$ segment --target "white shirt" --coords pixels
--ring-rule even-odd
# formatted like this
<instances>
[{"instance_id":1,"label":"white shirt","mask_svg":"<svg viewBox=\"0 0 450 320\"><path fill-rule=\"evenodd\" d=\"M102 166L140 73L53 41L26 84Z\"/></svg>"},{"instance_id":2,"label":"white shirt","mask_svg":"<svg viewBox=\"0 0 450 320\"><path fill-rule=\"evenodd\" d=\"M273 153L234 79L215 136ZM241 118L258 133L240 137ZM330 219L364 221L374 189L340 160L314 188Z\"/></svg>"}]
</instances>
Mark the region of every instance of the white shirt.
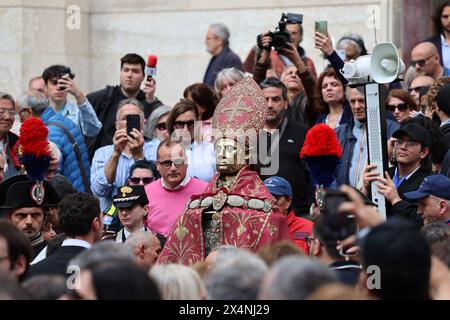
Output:
<instances>
[{"instance_id":1,"label":"white shirt","mask_svg":"<svg viewBox=\"0 0 450 320\"><path fill-rule=\"evenodd\" d=\"M89 249L93 246L91 244L86 241L78 239L67 239L63 241L62 246L74 246L83 247L87 249Z\"/></svg>"}]
</instances>

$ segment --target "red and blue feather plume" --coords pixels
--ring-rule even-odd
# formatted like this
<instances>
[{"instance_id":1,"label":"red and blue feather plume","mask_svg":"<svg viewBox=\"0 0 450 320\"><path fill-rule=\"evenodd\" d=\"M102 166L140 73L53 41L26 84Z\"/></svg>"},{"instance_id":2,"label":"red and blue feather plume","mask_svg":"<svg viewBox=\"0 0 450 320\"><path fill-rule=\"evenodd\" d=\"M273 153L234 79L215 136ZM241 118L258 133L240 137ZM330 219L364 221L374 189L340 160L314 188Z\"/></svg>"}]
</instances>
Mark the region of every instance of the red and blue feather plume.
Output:
<instances>
[{"instance_id":1,"label":"red and blue feather plume","mask_svg":"<svg viewBox=\"0 0 450 320\"><path fill-rule=\"evenodd\" d=\"M314 185L328 188L334 181L336 168L340 161L343 152L340 143L334 130L325 124L318 124L309 130L307 134L301 151L300 156L308 165L311 171Z\"/></svg>"},{"instance_id":2,"label":"red and blue feather plume","mask_svg":"<svg viewBox=\"0 0 450 320\"><path fill-rule=\"evenodd\" d=\"M19 142L19 160L24 167L30 180L34 180L43 181L45 172L48 170L52 158L48 140L48 130L42 120L37 118L32 117L23 122L20 129Z\"/></svg>"}]
</instances>

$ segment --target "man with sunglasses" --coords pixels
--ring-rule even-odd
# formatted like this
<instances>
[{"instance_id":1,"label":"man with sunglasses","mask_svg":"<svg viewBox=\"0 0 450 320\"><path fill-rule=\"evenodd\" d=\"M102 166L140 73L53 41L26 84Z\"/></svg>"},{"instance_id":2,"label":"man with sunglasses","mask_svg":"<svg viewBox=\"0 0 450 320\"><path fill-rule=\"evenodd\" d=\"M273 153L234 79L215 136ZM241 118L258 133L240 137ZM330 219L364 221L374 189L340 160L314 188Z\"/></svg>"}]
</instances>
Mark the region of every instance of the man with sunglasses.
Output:
<instances>
[{"instance_id":1,"label":"man with sunglasses","mask_svg":"<svg viewBox=\"0 0 450 320\"><path fill-rule=\"evenodd\" d=\"M408 192L416 191L427 176L431 175L431 171L422 166L426 161L430 152L430 147L432 142L431 137L427 130L418 124L409 122L405 124L392 135L395 140L395 147L394 151L396 166L391 168L384 174L379 171L375 164L368 165L364 168L363 175L363 187L362 192L367 195L369 194L370 183L375 181L379 192L385 196L389 205L387 210L388 216L397 215L407 218L418 225L422 225L422 220L417 214L418 207L416 203L406 201L404 194Z\"/></svg>"},{"instance_id":2,"label":"man with sunglasses","mask_svg":"<svg viewBox=\"0 0 450 320\"><path fill-rule=\"evenodd\" d=\"M147 225L152 232L161 234L167 236L178 216L182 214L188 201L194 195L201 194L209 183L187 175L188 164L187 163L186 151L181 142L177 141L173 141L169 138L160 143L157 152L157 169L161 175L160 179L146 186L145 190L150 203L148 212Z\"/></svg>"},{"instance_id":3,"label":"man with sunglasses","mask_svg":"<svg viewBox=\"0 0 450 320\"><path fill-rule=\"evenodd\" d=\"M432 77L428 76L416 76L411 83L410 88L408 88L408 91L411 95L418 106L420 105L420 98L428 92L429 88L434 84L434 80Z\"/></svg>"},{"instance_id":4,"label":"man with sunglasses","mask_svg":"<svg viewBox=\"0 0 450 320\"><path fill-rule=\"evenodd\" d=\"M422 75L429 76L436 80L444 76L444 69L440 63L440 57L438 51L436 47L433 43L429 42L422 42L413 48L411 55L411 63L415 68L417 75Z\"/></svg>"}]
</instances>

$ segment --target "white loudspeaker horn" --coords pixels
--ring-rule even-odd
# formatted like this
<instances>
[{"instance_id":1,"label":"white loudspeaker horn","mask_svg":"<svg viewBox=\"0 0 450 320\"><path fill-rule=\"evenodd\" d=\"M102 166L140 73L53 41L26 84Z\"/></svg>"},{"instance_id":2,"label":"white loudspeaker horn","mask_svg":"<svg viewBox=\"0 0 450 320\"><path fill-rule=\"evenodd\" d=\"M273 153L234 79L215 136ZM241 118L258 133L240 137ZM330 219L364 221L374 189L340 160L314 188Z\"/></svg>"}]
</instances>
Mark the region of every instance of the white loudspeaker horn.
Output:
<instances>
[{"instance_id":1,"label":"white loudspeaker horn","mask_svg":"<svg viewBox=\"0 0 450 320\"><path fill-rule=\"evenodd\" d=\"M371 68L371 56L369 55L359 56L356 60L352 60L349 62L344 64L344 67L340 71L343 76L349 81L349 84L358 84L370 82L371 71L370 66Z\"/></svg>"},{"instance_id":2,"label":"white loudspeaker horn","mask_svg":"<svg viewBox=\"0 0 450 320\"><path fill-rule=\"evenodd\" d=\"M390 83L397 79L405 70L405 65L399 56L398 51L395 45L389 41L385 43L381 43L375 46L373 50L370 64L371 66L371 73L373 78L375 82L382 84L386 83Z\"/></svg>"}]
</instances>

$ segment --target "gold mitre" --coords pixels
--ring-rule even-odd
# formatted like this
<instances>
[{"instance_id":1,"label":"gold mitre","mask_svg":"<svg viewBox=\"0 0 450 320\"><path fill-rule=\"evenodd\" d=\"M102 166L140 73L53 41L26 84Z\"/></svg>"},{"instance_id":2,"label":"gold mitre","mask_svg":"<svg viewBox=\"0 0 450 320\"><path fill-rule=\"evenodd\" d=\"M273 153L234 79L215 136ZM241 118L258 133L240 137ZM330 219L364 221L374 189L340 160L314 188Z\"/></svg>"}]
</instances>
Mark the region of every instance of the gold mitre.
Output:
<instances>
[{"instance_id":1,"label":"gold mitre","mask_svg":"<svg viewBox=\"0 0 450 320\"><path fill-rule=\"evenodd\" d=\"M245 77L233 86L230 90L220 101L215 110L213 117L212 125L214 132L213 134L216 139L220 137L236 138L244 135L250 135L257 134L263 127L266 120L267 108L267 103L262 91L256 82L251 77Z\"/></svg>"}]
</instances>

